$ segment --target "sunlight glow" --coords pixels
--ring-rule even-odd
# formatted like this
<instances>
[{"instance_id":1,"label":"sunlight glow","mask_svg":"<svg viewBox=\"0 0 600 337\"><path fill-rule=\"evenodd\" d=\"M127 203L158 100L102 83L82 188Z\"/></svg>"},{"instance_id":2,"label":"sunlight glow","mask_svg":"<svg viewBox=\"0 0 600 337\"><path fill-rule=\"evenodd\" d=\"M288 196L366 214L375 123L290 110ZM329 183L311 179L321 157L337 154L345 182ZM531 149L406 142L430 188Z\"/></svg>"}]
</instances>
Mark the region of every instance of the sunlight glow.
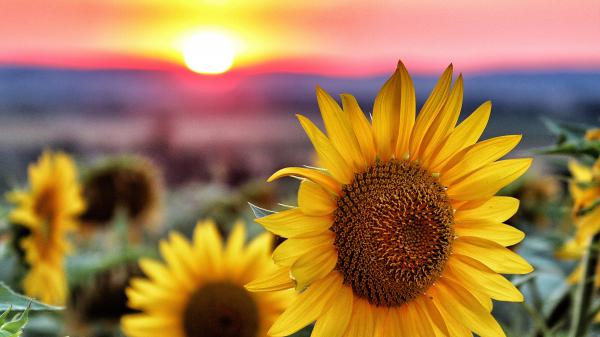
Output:
<instances>
[{"instance_id":1,"label":"sunlight glow","mask_svg":"<svg viewBox=\"0 0 600 337\"><path fill-rule=\"evenodd\" d=\"M187 67L192 71L203 74L220 74L229 70L233 65L236 53L233 41L227 35L217 32L207 31L194 34L183 41L182 50L184 60Z\"/></svg>"}]
</instances>

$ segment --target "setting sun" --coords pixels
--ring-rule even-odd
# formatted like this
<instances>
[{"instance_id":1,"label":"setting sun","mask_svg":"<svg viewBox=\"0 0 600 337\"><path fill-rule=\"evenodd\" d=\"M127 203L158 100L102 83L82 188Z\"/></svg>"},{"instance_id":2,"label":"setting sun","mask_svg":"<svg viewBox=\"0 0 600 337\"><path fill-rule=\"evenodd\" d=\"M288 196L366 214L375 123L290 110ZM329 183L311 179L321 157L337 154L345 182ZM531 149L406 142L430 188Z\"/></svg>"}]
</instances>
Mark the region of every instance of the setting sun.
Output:
<instances>
[{"instance_id":1,"label":"setting sun","mask_svg":"<svg viewBox=\"0 0 600 337\"><path fill-rule=\"evenodd\" d=\"M183 42L182 51L184 60L187 67L192 71L203 74L220 74L225 72L231 68L233 64L235 56L235 49L233 41L229 37L224 34L216 32L202 32L191 36Z\"/></svg>"}]
</instances>

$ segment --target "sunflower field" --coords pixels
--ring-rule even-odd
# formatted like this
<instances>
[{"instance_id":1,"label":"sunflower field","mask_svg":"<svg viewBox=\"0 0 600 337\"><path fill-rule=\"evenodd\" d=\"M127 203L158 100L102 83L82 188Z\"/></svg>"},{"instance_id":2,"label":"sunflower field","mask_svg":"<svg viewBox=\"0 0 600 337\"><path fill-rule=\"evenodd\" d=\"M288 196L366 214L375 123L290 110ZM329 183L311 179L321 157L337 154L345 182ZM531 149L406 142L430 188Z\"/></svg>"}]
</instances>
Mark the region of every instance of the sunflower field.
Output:
<instances>
[{"instance_id":1,"label":"sunflower field","mask_svg":"<svg viewBox=\"0 0 600 337\"><path fill-rule=\"evenodd\" d=\"M0 0L0 337L600 337L600 0L378 0Z\"/></svg>"},{"instance_id":2,"label":"sunflower field","mask_svg":"<svg viewBox=\"0 0 600 337\"><path fill-rule=\"evenodd\" d=\"M316 98L304 114L297 114L297 131L304 130L304 139L297 141L294 131L280 132L270 123L249 126L254 137L224 120L247 143L238 150L228 142L212 143L211 137L228 137L214 132L199 155L176 150L179 130L162 117L149 128L151 135L143 146L105 149L64 141L31 148L22 166L6 172L0 218L0 336L261 337L434 337L499 336L564 337L600 336L600 258L600 131L592 122L535 118L536 126L521 126L518 111L497 128L492 101L471 102L469 82L450 65L422 94L423 80L412 76L401 61L392 74L370 91L376 94L367 100L344 93L357 86L345 78L348 88L325 90L315 80ZM277 137L266 149L262 141ZM285 114L289 124L295 117Z\"/></svg>"}]
</instances>

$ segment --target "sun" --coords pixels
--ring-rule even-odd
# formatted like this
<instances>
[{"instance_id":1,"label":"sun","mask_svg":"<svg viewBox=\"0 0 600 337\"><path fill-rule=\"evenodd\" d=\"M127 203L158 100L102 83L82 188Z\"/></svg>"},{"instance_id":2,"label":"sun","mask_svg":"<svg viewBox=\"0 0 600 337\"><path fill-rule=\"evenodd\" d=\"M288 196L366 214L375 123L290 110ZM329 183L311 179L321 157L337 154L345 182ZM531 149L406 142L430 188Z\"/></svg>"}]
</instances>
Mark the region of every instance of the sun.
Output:
<instances>
[{"instance_id":1,"label":"sun","mask_svg":"<svg viewBox=\"0 0 600 337\"><path fill-rule=\"evenodd\" d=\"M236 52L232 39L223 33L208 31L194 34L183 41L182 50L184 61L187 67L194 72L204 74L220 74L230 70L234 62Z\"/></svg>"}]
</instances>

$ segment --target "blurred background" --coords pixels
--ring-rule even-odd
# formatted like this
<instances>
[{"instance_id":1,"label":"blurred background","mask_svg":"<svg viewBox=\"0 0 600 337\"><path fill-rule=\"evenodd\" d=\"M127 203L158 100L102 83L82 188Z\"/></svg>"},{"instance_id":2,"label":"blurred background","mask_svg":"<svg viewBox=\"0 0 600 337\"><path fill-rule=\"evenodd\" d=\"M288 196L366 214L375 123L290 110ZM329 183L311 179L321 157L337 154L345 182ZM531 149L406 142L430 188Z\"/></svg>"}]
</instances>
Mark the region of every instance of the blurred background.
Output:
<instances>
[{"instance_id":1,"label":"blurred background","mask_svg":"<svg viewBox=\"0 0 600 337\"><path fill-rule=\"evenodd\" d=\"M148 195L161 200L139 221L153 223L154 236L142 242L153 242L173 227L188 233L198 217L214 217L226 233L234 218L252 218L247 200L267 208L277 208L277 202L290 200L297 185L292 181L266 185L265 178L279 168L313 163L312 149L293 115L303 113L320 122L314 91L318 84L334 96L345 92L356 95L366 113L370 111L376 93L401 59L413 75L420 107L445 67L452 62L456 71L465 74L465 98L462 117L488 99L493 102L492 116L483 139L502 134L524 134L523 140L512 156L531 156L535 151L556 141L542 121L546 119L600 125L600 3L596 0L555 1L541 0L445 1L423 0L386 1L192 0L36 0L22 1L0 0L0 189L2 193L26 183L26 167L45 149L63 150L75 156L84 177L91 177L116 163L139 161L142 173L157 179ZM534 236L523 249L533 263L545 263L535 253L554 249L561 242L554 229L565 227L565 196L564 160L539 158L529 176L507 190L508 194L524 196L524 209L512 223L531 232L553 229L550 242ZM76 291L104 281L117 297L114 307L124 304L122 290L129 274L140 273L125 260L115 272L104 264L92 273L81 267L104 259L82 253L69 261L78 305L73 306L75 313L67 322L74 336L84 321L107 314L86 307L89 295ZM540 283L544 297L561 287L572 265L562 266L548 265L552 274ZM55 319L41 319L34 324L43 336L63 328ZM516 332L530 320L518 323L504 315ZM106 243L97 247L86 243L84 251L100 252ZM93 220L103 210L93 210L83 216ZM114 220L110 211L103 221Z\"/></svg>"},{"instance_id":2,"label":"blurred background","mask_svg":"<svg viewBox=\"0 0 600 337\"><path fill-rule=\"evenodd\" d=\"M357 96L365 112L370 110L375 94L401 58L415 79L419 101L423 102L444 68L451 62L465 77L465 102L463 110L468 112L487 99L495 104L487 136L505 133L524 133L522 150L548 143L548 132L541 126L540 117L581 122L598 122L600 106L600 4L594 0L560 1L411 1L329 1L325 3L288 1L184 0L55 0L1 1L0 100L0 171L4 188L43 147L61 148L87 156L134 151L151 157L167 172L166 183L177 186L195 180L216 180L235 185L251 177L263 178L285 164L303 164L308 144L293 114L318 114L314 92L317 83L334 96L347 91Z\"/></svg>"}]
</instances>

